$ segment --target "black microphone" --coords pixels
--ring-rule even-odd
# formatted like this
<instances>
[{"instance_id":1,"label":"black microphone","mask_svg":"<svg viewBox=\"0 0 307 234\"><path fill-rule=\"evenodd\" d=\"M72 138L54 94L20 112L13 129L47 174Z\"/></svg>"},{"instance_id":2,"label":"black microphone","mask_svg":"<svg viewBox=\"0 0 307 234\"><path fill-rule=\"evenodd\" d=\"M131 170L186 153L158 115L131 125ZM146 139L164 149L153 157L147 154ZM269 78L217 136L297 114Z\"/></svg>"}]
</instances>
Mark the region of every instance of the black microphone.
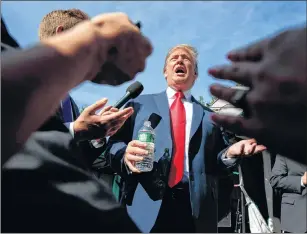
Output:
<instances>
[{"instance_id":1,"label":"black microphone","mask_svg":"<svg viewBox=\"0 0 307 234\"><path fill-rule=\"evenodd\" d=\"M149 118L149 119L147 120L151 122L151 126L154 130L160 122L162 118L161 116L155 113L152 113Z\"/></svg>"},{"instance_id":2,"label":"black microphone","mask_svg":"<svg viewBox=\"0 0 307 234\"><path fill-rule=\"evenodd\" d=\"M139 96L143 90L144 88L142 84L140 82L136 81L136 82L132 84L126 89L126 93L114 106L114 107L119 109L120 108L127 102L131 99L133 99Z\"/></svg>"}]
</instances>

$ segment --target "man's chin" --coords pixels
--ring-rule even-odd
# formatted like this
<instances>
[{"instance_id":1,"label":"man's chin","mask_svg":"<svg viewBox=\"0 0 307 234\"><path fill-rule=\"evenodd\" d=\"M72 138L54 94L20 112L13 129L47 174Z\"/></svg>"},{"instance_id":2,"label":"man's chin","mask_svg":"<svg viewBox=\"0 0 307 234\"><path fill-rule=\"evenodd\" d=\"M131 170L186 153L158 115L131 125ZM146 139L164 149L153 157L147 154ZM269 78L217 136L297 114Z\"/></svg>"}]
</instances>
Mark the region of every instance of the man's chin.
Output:
<instances>
[{"instance_id":1,"label":"man's chin","mask_svg":"<svg viewBox=\"0 0 307 234\"><path fill-rule=\"evenodd\" d=\"M178 76L173 79L175 83L176 84L180 85L181 84L186 84L188 81L188 77L182 77Z\"/></svg>"}]
</instances>

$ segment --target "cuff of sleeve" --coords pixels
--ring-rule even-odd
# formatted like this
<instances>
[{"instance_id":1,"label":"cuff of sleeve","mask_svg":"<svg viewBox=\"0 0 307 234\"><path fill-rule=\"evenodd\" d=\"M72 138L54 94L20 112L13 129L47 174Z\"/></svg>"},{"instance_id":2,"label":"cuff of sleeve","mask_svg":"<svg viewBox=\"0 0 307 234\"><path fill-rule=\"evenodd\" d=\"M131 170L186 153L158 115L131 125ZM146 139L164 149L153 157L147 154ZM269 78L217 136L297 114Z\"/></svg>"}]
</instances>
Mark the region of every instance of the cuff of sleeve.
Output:
<instances>
[{"instance_id":1,"label":"cuff of sleeve","mask_svg":"<svg viewBox=\"0 0 307 234\"><path fill-rule=\"evenodd\" d=\"M121 160L121 168L122 166L121 170L126 172L127 175L131 175L133 173L126 164L124 158L124 156ZM126 146L124 149L125 152L126 148Z\"/></svg>"},{"instance_id":2,"label":"cuff of sleeve","mask_svg":"<svg viewBox=\"0 0 307 234\"><path fill-rule=\"evenodd\" d=\"M303 178L301 176L301 187L305 188L306 187L303 182Z\"/></svg>"},{"instance_id":3,"label":"cuff of sleeve","mask_svg":"<svg viewBox=\"0 0 307 234\"><path fill-rule=\"evenodd\" d=\"M69 131L72 136L73 138L74 136L74 125L73 127L74 123L75 122L71 122L69 125Z\"/></svg>"},{"instance_id":4,"label":"cuff of sleeve","mask_svg":"<svg viewBox=\"0 0 307 234\"><path fill-rule=\"evenodd\" d=\"M236 157L231 158L226 156L228 150L226 150L226 151L222 153L221 157L221 161L224 162L222 163L228 167L230 167L234 166L238 163L240 158Z\"/></svg>"},{"instance_id":5,"label":"cuff of sleeve","mask_svg":"<svg viewBox=\"0 0 307 234\"><path fill-rule=\"evenodd\" d=\"M100 138L102 139L98 139L90 140L90 144L95 148L100 148L104 146L107 142L108 141L104 138Z\"/></svg>"},{"instance_id":6,"label":"cuff of sleeve","mask_svg":"<svg viewBox=\"0 0 307 234\"><path fill-rule=\"evenodd\" d=\"M237 158L233 157L235 158L231 158L226 156L227 155L227 151L229 150L227 150L222 154L221 159L224 161L232 161L230 160L235 161L237 160Z\"/></svg>"},{"instance_id":7,"label":"cuff of sleeve","mask_svg":"<svg viewBox=\"0 0 307 234\"><path fill-rule=\"evenodd\" d=\"M74 136L74 126L73 128L74 122L67 122L69 123L64 123L64 124L68 129L70 133L72 136L73 138Z\"/></svg>"}]
</instances>

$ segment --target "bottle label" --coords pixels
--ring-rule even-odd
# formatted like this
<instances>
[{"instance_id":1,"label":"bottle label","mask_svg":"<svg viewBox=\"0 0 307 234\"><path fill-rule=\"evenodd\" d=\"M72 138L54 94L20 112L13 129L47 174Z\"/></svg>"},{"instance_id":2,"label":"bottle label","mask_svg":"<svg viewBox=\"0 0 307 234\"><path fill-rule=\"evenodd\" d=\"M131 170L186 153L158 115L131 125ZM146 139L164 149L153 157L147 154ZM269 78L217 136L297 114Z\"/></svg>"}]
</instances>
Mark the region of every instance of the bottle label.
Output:
<instances>
[{"instance_id":1,"label":"bottle label","mask_svg":"<svg viewBox=\"0 0 307 234\"><path fill-rule=\"evenodd\" d=\"M148 132L140 132L138 136L138 140L144 142L150 143L154 143L154 135Z\"/></svg>"},{"instance_id":2,"label":"bottle label","mask_svg":"<svg viewBox=\"0 0 307 234\"><path fill-rule=\"evenodd\" d=\"M147 156L152 156L154 154L154 150L155 146L154 142L155 138L154 140L155 135L150 133L151 132L139 132L138 137L138 139L139 141L147 143L147 147L145 148L149 151L149 155Z\"/></svg>"}]
</instances>

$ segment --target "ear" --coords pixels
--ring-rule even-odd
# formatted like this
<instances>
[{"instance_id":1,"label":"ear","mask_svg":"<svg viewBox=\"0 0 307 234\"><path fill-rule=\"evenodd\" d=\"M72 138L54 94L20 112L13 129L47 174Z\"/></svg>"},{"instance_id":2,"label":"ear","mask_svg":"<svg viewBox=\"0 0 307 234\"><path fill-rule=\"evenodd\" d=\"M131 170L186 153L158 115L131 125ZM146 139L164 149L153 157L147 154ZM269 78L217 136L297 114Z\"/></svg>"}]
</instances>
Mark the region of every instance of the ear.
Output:
<instances>
[{"instance_id":1,"label":"ear","mask_svg":"<svg viewBox=\"0 0 307 234\"><path fill-rule=\"evenodd\" d=\"M64 27L60 25L60 27L59 25L56 29L56 34L58 34L64 31Z\"/></svg>"},{"instance_id":2,"label":"ear","mask_svg":"<svg viewBox=\"0 0 307 234\"><path fill-rule=\"evenodd\" d=\"M165 68L163 72L164 72L164 76L166 80L167 79L167 75L166 70Z\"/></svg>"}]
</instances>

